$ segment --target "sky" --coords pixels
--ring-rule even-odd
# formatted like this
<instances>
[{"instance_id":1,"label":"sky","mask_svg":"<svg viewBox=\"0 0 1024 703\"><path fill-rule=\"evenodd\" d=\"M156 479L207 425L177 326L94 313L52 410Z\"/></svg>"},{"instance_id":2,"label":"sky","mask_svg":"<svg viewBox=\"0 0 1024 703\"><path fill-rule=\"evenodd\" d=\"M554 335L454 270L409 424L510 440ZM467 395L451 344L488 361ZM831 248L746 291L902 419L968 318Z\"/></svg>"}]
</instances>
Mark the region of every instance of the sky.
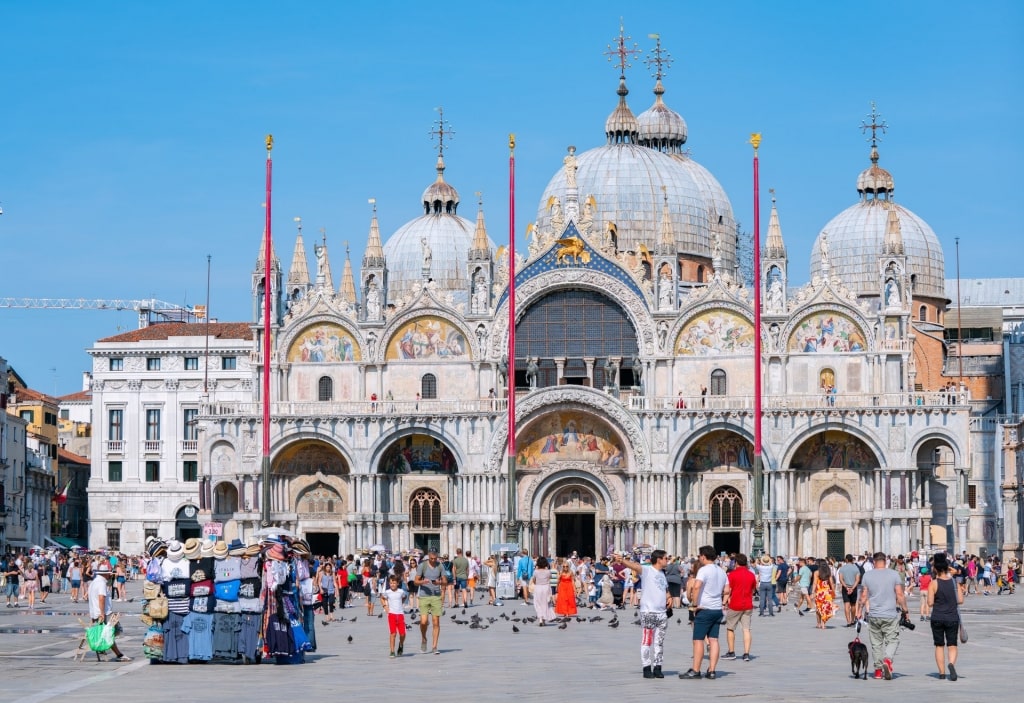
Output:
<instances>
[{"instance_id":1,"label":"sky","mask_svg":"<svg viewBox=\"0 0 1024 703\"><path fill-rule=\"evenodd\" d=\"M480 191L489 233L498 244L509 241L508 133L516 133L516 235L521 245L544 189L571 143L581 152L604 143L604 121L617 103L618 70L605 55L622 25L641 53L626 74L635 115L652 105L653 78L641 59L653 48L655 32L674 60L665 77L665 101L688 121L690 154L720 180L745 231L753 228L750 132L763 133L760 153L762 237L767 227L770 188L775 188L793 284L806 282L811 245L825 222L856 201L855 178L868 164L869 146L859 128L874 103L889 127L879 147L882 165L894 174L896 200L931 224L944 249L948 277L955 277L955 238L959 236L962 277L1022 276L1021 197L1016 172L1024 160L1024 2L897 2L871 6L806 2L485 2L396 2L214 3L183 0L172 3L104 2L5 3L0 11L0 262L0 296L154 299L189 305L204 303L209 255L211 315L222 321L251 320L251 279L264 223L265 134L274 134L273 236L287 270L300 216L308 250L324 228L337 285L347 243L359 267L375 197L383 238L421 213L420 194L435 177L436 144L429 136L441 105L454 133L445 150L446 180L461 192L460 214L473 219ZM93 341L137 326L134 312L0 309L0 353L34 389L60 395L79 391Z\"/></svg>"}]
</instances>

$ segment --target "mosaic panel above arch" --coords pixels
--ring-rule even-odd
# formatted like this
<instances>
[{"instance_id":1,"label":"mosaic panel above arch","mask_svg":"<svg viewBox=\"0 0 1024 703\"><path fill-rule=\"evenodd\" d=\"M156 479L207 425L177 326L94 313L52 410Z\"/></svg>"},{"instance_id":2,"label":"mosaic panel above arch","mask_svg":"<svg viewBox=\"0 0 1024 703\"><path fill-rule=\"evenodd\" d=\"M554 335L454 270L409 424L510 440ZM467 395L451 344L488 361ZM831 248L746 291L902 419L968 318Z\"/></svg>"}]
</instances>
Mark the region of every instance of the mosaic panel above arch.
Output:
<instances>
[{"instance_id":1,"label":"mosaic panel above arch","mask_svg":"<svg viewBox=\"0 0 1024 703\"><path fill-rule=\"evenodd\" d=\"M350 473L349 465L345 459L336 449L325 443L314 440L303 440L290 445L285 448L272 460L272 473L279 475L302 476L319 473L326 475L346 475Z\"/></svg>"},{"instance_id":2,"label":"mosaic panel above arch","mask_svg":"<svg viewBox=\"0 0 1024 703\"><path fill-rule=\"evenodd\" d=\"M454 474L458 472L458 463L454 454L443 441L427 435L415 434L405 436L394 443L384 451L379 464L379 473L390 474L431 473Z\"/></svg>"},{"instance_id":3,"label":"mosaic panel above arch","mask_svg":"<svg viewBox=\"0 0 1024 703\"><path fill-rule=\"evenodd\" d=\"M462 330L443 318L432 316L423 316L409 321L400 327L389 340L386 353L386 360L428 360L435 361L450 360L465 361L471 359L470 346Z\"/></svg>"},{"instance_id":4,"label":"mosaic panel above arch","mask_svg":"<svg viewBox=\"0 0 1024 703\"><path fill-rule=\"evenodd\" d=\"M790 463L790 468L810 471L836 469L864 470L879 468L880 464L874 452L860 439L848 433L830 430L810 437L796 450Z\"/></svg>"},{"instance_id":5,"label":"mosaic panel above arch","mask_svg":"<svg viewBox=\"0 0 1024 703\"><path fill-rule=\"evenodd\" d=\"M321 322L312 325L303 330L290 345L286 360L291 363L329 363L361 361L361 351L357 342L344 328L336 324Z\"/></svg>"},{"instance_id":6,"label":"mosaic panel above arch","mask_svg":"<svg viewBox=\"0 0 1024 703\"><path fill-rule=\"evenodd\" d=\"M577 410L564 410L547 413L529 424L517 437L517 464L523 468L536 468L552 462L569 461L584 461L593 464L621 469L626 467L627 457L619 437L609 424L596 416Z\"/></svg>"},{"instance_id":7,"label":"mosaic panel above arch","mask_svg":"<svg viewBox=\"0 0 1024 703\"><path fill-rule=\"evenodd\" d=\"M716 309L700 313L684 325L676 339L674 347L677 354L683 356L714 356L741 353L754 347L754 326L745 318L731 311L720 309Z\"/></svg>"},{"instance_id":8,"label":"mosaic panel above arch","mask_svg":"<svg viewBox=\"0 0 1024 703\"><path fill-rule=\"evenodd\" d=\"M703 437L688 451L683 463L683 470L696 472L725 471L738 469L747 470L752 468L753 446L749 440L733 432L725 430L715 430Z\"/></svg>"},{"instance_id":9,"label":"mosaic panel above arch","mask_svg":"<svg viewBox=\"0 0 1024 703\"><path fill-rule=\"evenodd\" d=\"M791 334L787 345L790 352L812 353L860 352L867 349L866 337L862 329L849 317L838 312L824 311L809 315L798 323Z\"/></svg>"}]
</instances>

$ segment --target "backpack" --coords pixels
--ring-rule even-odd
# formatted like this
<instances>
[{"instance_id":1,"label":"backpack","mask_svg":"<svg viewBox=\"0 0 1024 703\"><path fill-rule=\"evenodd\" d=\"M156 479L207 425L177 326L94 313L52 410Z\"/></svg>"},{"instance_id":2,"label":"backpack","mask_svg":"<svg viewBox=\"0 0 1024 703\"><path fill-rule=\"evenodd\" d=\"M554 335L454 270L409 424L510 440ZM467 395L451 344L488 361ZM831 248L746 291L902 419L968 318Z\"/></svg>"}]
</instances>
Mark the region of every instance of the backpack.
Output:
<instances>
[{"instance_id":1,"label":"backpack","mask_svg":"<svg viewBox=\"0 0 1024 703\"><path fill-rule=\"evenodd\" d=\"M152 600L158 597L162 594L161 586L154 582L148 580L143 583L143 598L146 600Z\"/></svg>"},{"instance_id":2,"label":"backpack","mask_svg":"<svg viewBox=\"0 0 1024 703\"><path fill-rule=\"evenodd\" d=\"M147 565L146 574L146 579L147 581L159 584L163 581L163 577L160 560L155 557L151 557Z\"/></svg>"},{"instance_id":3,"label":"backpack","mask_svg":"<svg viewBox=\"0 0 1024 703\"><path fill-rule=\"evenodd\" d=\"M155 620L165 620L168 616L168 609L169 603L166 596L161 595L149 601L144 606L144 613Z\"/></svg>"}]
</instances>

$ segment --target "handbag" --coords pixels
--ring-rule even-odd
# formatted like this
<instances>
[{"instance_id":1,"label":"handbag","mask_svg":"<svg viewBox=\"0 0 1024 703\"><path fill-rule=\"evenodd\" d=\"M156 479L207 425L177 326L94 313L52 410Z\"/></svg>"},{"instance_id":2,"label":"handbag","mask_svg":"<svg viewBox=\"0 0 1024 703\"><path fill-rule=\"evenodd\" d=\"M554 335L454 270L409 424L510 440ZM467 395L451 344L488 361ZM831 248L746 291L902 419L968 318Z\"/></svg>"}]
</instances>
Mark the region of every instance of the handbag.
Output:
<instances>
[{"instance_id":1,"label":"handbag","mask_svg":"<svg viewBox=\"0 0 1024 703\"><path fill-rule=\"evenodd\" d=\"M110 649L114 643L114 625L109 623L98 623L86 629L86 639L91 651L98 652L104 652Z\"/></svg>"},{"instance_id":2,"label":"handbag","mask_svg":"<svg viewBox=\"0 0 1024 703\"><path fill-rule=\"evenodd\" d=\"M958 606L957 611L959 625L958 629L959 633L959 641L962 643L968 643L968 633L964 624Z\"/></svg>"}]
</instances>

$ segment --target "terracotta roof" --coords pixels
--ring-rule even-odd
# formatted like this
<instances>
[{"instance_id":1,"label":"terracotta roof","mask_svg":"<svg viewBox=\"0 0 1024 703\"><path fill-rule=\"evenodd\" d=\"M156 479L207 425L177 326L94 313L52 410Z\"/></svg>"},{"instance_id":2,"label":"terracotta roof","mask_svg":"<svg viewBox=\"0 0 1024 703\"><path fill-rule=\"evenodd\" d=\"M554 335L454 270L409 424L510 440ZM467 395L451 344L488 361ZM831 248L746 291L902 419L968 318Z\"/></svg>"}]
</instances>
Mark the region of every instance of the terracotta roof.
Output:
<instances>
[{"instance_id":1,"label":"terracotta roof","mask_svg":"<svg viewBox=\"0 0 1024 703\"><path fill-rule=\"evenodd\" d=\"M15 391L17 402L34 401L53 404L57 404L56 398L29 388L17 388Z\"/></svg>"},{"instance_id":2,"label":"terracotta roof","mask_svg":"<svg viewBox=\"0 0 1024 703\"><path fill-rule=\"evenodd\" d=\"M207 335L207 329L211 337L225 339L253 340L253 334L249 323L242 322L192 323L170 322L163 322L150 325L147 327L97 340L101 342L133 342L166 340L170 337L201 337Z\"/></svg>"},{"instance_id":3,"label":"terracotta roof","mask_svg":"<svg viewBox=\"0 0 1024 703\"><path fill-rule=\"evenodd\" d=\"M84 390L58 397L58 401L63 402L91 401L92 397L92 392L88 390Z\"/></svg>"},{"instance_id":4,"label":"terracotta roof","mask_svg":"<svg viewBox=\"0 0 1024 703\"><path fill-rule=\"evenodd\" d=\"M91 465L90 459L66 450L66 449L58 447L58 461L64 463L71 463L83 465Z\"/></svg>"}]
</instances>

